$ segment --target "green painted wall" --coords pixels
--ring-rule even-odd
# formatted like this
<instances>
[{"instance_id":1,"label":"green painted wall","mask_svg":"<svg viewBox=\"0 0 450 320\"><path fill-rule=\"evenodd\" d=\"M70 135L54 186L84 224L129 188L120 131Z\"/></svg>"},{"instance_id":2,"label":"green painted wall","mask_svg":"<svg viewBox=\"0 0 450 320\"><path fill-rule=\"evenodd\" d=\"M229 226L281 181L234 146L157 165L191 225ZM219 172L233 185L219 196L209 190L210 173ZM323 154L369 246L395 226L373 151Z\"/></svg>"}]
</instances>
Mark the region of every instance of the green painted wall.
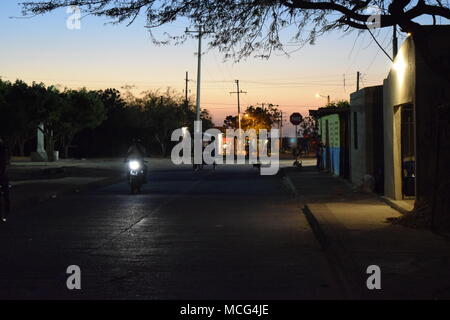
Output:
<instances>
[{"instance_id":1,"label":"green painted wall","mask_svg":"<svg viewBox=\"0 0 450 320\"><path fill-rule=\"evenodd\" d=\"M339 115L337 114L331 114L333 115L322 116L324 117L319 118L319 132L322 137L322 142L326 144L327 146L332 147L340 147L340 134L339 119ZM326 141L326 122L328 119L329 133L329 137L330 141Z\"/></svg>"}]
</instances>

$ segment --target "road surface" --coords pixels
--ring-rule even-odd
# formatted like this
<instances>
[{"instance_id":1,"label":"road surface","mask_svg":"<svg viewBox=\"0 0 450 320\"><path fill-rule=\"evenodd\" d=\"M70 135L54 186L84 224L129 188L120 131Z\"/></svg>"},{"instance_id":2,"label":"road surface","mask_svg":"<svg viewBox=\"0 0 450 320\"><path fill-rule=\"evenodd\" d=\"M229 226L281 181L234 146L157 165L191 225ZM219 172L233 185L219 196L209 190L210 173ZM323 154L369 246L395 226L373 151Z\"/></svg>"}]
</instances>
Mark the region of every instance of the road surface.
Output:
<instances>
[{"instance_id":1,"label":"road surface","mask_svg":"<svg viewBox=\"0 0 450 320\"><path fill-rule=\"evenodd\" d=\"M149 182L140 195L131 195L125 182L88 192L69 195L51 200L19 212L5 225L0 226L0 298L116 299L295 299L342 298L341 291L337 285L327 259L315 238L309 225L279 176L261 176L250 166L222 165L214 172L207 168L197 174L187 167L150 171ZM66 284L67 277L66 268L75 264L81 268L81 290L68 290Z\"/></svg>"}]
</instances>

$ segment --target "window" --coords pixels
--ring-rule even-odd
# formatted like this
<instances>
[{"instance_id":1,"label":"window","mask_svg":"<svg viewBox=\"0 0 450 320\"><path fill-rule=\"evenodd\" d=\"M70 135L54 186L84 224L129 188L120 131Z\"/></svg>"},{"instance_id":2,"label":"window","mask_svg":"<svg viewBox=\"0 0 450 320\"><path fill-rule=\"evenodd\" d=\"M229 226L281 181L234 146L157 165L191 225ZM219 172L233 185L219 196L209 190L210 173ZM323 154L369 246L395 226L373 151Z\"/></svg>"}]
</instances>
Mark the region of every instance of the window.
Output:
<instances>
[{"instance_id":1,"label":"window","mask_svg":"<svg viewBox=\"0 0 450 320\"><path fill-rule=\"evenodd\" d=\"M357 119L357 112L354 112L353 115L353 135L354 145L354 149L358 149L358 137L357 126L358 128Z\"/></svg>"}]
</instances>

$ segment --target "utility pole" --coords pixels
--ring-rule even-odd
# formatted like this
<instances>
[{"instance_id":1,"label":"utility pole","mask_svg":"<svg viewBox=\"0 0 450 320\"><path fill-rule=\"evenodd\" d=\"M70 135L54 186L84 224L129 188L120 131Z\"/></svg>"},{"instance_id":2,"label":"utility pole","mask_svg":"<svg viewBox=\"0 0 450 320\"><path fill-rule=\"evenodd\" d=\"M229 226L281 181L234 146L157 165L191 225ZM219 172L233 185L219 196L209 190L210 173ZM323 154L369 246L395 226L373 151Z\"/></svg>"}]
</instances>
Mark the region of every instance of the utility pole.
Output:
<instances>
[{"instance_id":1,"label":"utility pole","mask_svg":"<svg viewBox=\"0 0 450 320\"><path fill-rule=\"evenodd\" d=\"M196 120L200 122L200 105L201 77L201 54L202 56L201 49L201 42L203 34L204 34L203 27L200 25L196 31L191 31L187 29L186 28L186 33L197 33L198 39L198 49L197 80L197 85L196 104Z\"/></svg>"},{"instance_id":2,"label":"utility pole","mask_svg":"<svg viewBox=\"0 0 450 320\"><path fill-rule=\"evenodd\" d=\"M235 92L230 92L230 94L237 94L237 98L238 114L238 126L240 130L241 128L241 120L240 103L240 94L242 93L246 94L247 92L242 91L239 86L239 80L235 80L235 82L237 86L237 91Z\"/></svg>"},{"instance_id":3,"label":"utility pole","mask_svg":"<svg viewBox=\"0 0 450 320\"><path fill-rule=\"evenodd\" d=\"M393 41L392 39L393 47L393 57L392 59L394 60L397 54L398 50L398 46L397 31L396 25L394 23L393 28Z\"/></svg>"},{"instance_id":4,"label":"utility pole","mask_svg":"<svg viewBox=\"0 0 450 320\"><path fill-rule=\"evenodd\" d=\"M185 102L187 108L188 105L188 81L189 83L188 75L188 71L186 71L185 86Z\"/></svg>"},{"instance_id":5,"label":"utility pole","mask_svg":"<svg viewBox=\"0 0 450 320\"><path fill-rule=\"evenodd\" d=\"M280 127L280 132L281 130L280 134L280 136L283 128L283 111L281 111Z\"/></svg>"},{"instance_id":6,"label":"utility pole","mask_svg":"<svg viewBox=\"0 0 450 320\"><path fill-rule=\"evenodd\" d=\"M356 91L358 91L360 87L360 73L361 72L357 71L357 78L356 87Z\"/></svg>"},{"instance_id":7,"label":"utility pole","mask_svg":"<svg viewBox=\"0 0 450 320\"><path fill-rule=\"evenodd\" d=\"M283 151L283 111L281 111L281 116L280 131L280 141L281 139L280 143L281 151Z\"/></svg>"}]
</instances>

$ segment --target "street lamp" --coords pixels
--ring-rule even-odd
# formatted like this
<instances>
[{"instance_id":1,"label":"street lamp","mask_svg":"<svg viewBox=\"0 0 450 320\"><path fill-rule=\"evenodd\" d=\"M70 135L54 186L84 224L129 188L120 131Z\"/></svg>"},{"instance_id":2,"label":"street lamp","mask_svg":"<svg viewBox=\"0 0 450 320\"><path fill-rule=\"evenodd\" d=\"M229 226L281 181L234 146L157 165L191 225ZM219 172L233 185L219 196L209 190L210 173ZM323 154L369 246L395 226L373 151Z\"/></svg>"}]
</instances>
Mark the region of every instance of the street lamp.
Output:
<instances>
[{"instance_id":1,"label":"street lamp","mask_svg":"<svg viewBox=\"0 0 450 320\"><path fill-rule=\"evenodd\" d=\"M319 94L321 93L316 93L316 98L327 98L327 104L330 104L330 95L325 95L327 96L323 95Z\"/></svg>"},{"instance_id":2,"label":"street lamp","mask_svg":"<svg viewBox=\"0 0 450 320\"><path fill-rule=\"evenodd\" d=\"M243 115L243 119L244 119L248 120L246 122L246 127L250 129L254 126L255 123L254 122L255 119L249 114L248 113L244 113Z\"/></svg>"}]
</instances>

